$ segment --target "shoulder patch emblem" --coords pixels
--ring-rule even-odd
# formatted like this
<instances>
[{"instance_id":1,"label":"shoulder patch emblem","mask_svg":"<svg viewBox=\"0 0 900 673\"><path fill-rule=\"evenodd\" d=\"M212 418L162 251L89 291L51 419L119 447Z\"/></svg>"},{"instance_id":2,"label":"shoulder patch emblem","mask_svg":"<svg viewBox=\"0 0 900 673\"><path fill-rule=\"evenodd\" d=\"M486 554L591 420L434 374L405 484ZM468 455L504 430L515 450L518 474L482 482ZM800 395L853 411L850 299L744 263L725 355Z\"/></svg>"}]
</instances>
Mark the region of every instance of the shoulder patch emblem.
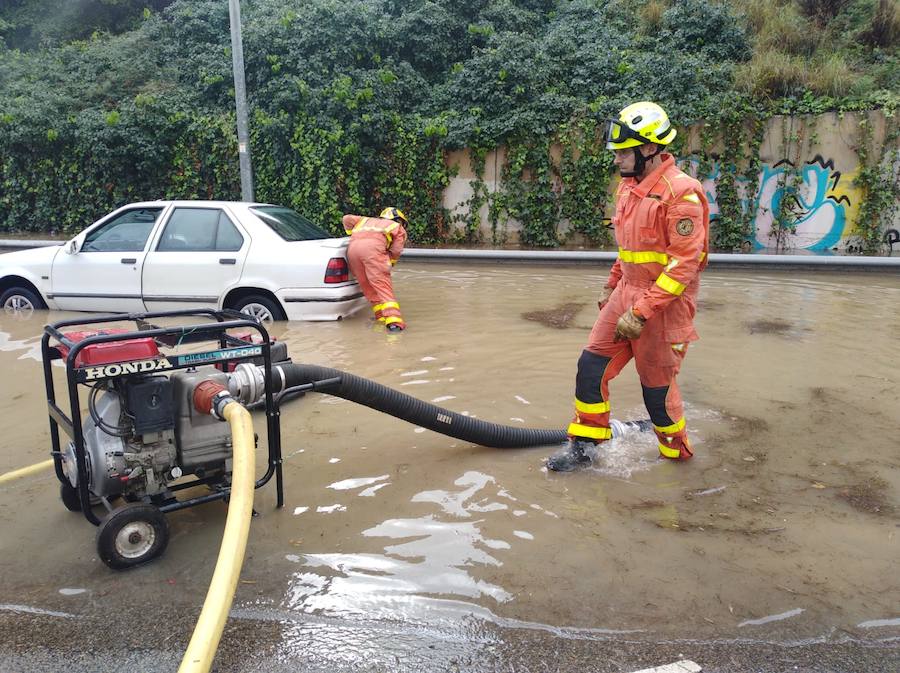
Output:
<instances>
[{"instance_id":1,"label":"shoulder patch emblem","mask_svg":"<svg viewBox=\"0 0 900 673\"><path fill-rule=\"evenodd\" d=\"M695 203L700 203L700 199L697 195L693 193L690 193L683 196L683 199L690 202Z\"/></svg>"},{"instance_id":2,"label":"shoulder patch emblem","mask_svg":"<svg viewBox=\"0 0 900 673\"><path fill-rule=\"evenodd\" d=\"M675 228L678 234L685 236L691 234L694 228L693 220L685 218L678 221Z\"/></svg>"}]
</instances>

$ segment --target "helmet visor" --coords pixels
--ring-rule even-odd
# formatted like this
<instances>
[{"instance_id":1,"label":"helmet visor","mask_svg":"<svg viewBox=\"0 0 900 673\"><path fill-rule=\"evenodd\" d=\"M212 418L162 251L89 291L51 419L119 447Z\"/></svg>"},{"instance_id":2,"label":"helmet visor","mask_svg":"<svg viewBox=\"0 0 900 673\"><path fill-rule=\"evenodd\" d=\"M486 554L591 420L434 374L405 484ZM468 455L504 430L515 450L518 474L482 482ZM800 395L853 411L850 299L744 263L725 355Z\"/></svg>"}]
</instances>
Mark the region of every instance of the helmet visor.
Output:
<instances>
[{"instance_id":1,"label":"helmet visor","mask_svg":"<svg viewBox=\"0 0 900 673\"><path fill-rule=\"evenodd\" d=\"M608 143L619 144L629 140L636 141L641 144L645 144L650 141L631 129L620 121L615 119L608 119L604 139Z\"/></svg>"}]
</instances>

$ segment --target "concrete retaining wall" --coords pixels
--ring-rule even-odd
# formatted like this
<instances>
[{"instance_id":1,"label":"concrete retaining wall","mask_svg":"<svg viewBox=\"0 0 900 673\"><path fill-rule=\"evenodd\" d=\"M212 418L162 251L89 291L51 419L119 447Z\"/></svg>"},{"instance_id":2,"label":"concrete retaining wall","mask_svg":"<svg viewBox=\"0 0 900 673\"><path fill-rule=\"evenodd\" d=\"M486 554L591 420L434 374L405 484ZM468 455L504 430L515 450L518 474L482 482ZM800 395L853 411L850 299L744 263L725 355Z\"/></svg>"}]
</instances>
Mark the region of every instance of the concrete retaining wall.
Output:
<instances>
[{"instance_id":1,"label":"concrete retaining wall","mask_svg":"<svg viewBox=\"0 0 900 673\"><path fill-rule=\"evenodd\" d=\"M761 169L752 190L745 180L739 180L738 190L743 197L745 211L753 212L753 234L745 246L752 249L775 248L853 252L858 244L852 235L864 194L853 181L860 169L857 146L861 140L860 124L863 120L872 127L872 156L880 156L885 134L885 117L880 111L867 113L826 114L813 117L775 117L769 121L760 150ZM458 172L444 192L443 204L452 214L465 215L472 192L471 182L476 179L467 150L448 154L448 164L457 167ZM722 168L717 162L703 175L698 175L700 161L689 153L700 148L699 129L689 129L688 154L680 163L683 169L702 180L710 201L712 220L718 216L716 184ZM780 241L772 228L774 217L786 193L784 180L792 166L799 167L796 198L790 203L796 222L796 231ZM490 193L499 189L506 153L505 148L501 147L487 155L483 180ZM517 242L522 223L511 220L504 223L503 238L513 245ZM491 242L492 234L487 217L487 205L480 209L482 239ZM895 181L900 179L900 161L897 154L898 144L895 140L888 155L892 161ZM896 205L888 228L900 228L900 204ZM553 160L558 162L560 147L550 149ZM561 221L559 231L568 231L568 224ZM785 134L792 141L784 142Z\"/></svg>"}]
</instances>

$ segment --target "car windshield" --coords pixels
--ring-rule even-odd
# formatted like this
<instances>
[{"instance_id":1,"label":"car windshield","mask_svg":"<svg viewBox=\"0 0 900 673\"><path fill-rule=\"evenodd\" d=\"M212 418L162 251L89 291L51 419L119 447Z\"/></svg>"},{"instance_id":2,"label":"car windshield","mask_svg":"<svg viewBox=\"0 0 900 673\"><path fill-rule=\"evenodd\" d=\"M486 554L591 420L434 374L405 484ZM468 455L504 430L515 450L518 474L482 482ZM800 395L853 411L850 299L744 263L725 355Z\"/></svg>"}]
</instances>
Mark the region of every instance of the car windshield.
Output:
<instances>
[{"instance_id":1,"label":"car windshield","mask_svg":"<svg viewBox=\"0 0 900 673\"><path fill-rule=\"evenodd\" d=\"M256 215L280 236L287 241L319 240L335 237L298 213L286 207L272 206L258 206L251 209Z\"/></svg>"}]
</instances>

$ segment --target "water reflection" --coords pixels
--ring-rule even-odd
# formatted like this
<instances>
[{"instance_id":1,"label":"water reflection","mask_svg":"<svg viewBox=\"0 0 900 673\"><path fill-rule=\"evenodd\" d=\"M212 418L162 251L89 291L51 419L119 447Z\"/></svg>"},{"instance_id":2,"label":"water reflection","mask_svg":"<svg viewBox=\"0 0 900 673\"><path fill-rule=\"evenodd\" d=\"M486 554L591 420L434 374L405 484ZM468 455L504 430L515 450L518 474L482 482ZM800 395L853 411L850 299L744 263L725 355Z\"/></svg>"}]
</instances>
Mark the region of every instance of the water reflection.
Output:
<instances>
[{"instance_id":1,"label":"water reflection","mask_svg":"<svg viewBox=\"0 0 900 673\"><path fill-rule=\"evenodd\" d=\"M479 472L467 472L454 481L455 489L422 491L414 495L411 502L436 504L441 512L415 518L394 518L362 531L362 536L402 541L384 546L384 554L358 553L318 553L287 556L291 560L317 571L301 571L294 575L285 600L285 607L294 610L336 615L391 619L451 619L480 610L478 606L443 597L488 598L499 604L511 600L512 594L501 586L478 578L479 567L501 566L502 562L494 552L510 550L509 542L487 536L483 530L484 520L462 521L444 519L471 519L473 515L506 510L508 505L497 500L501 494L485 492L496 483L493 477ZM331 484L329 488L343 490L369 485L389 477L347 479ZM522 531L518 536L533 539L530 533Z\"/></svg>"},{"instance_id":2,"label":"water reflection","mask_svg":"<svg viewBox=\"0 0 900 673\"><path fill-rule=\"evenodd\" d=\"M41 353L41 337L40 333L36 336L19 339L13 337L10 333L0 330L0 351L10 352L14 353L21 352L17 359L31 359L40 362L42 358Z\"/></svg>"}]
</instances>

